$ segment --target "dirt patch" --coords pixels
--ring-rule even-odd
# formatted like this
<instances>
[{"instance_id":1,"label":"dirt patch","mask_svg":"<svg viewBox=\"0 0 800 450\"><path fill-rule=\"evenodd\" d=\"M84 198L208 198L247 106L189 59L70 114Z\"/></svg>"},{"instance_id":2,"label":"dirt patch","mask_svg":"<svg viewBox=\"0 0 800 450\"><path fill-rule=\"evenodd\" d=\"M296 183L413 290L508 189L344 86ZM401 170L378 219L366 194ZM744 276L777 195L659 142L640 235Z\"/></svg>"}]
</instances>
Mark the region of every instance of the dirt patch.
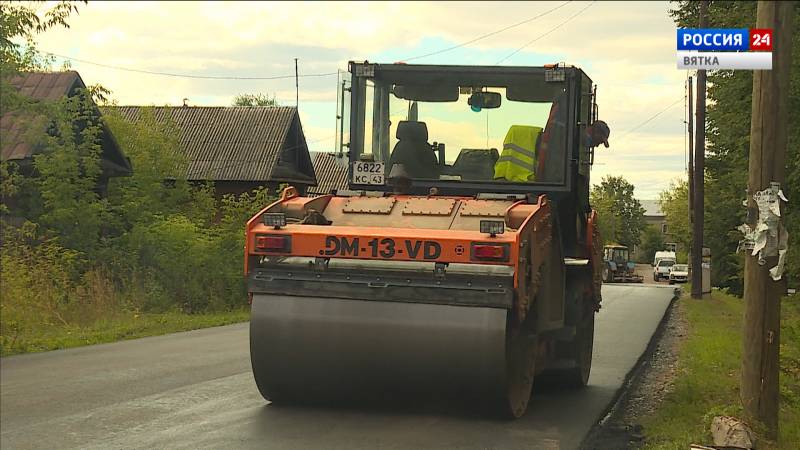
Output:
<instances>
[{"instance_id":1,"label":"dirt patch","mask_svg":"<svg viewBox=\"0 0 800 450\"><path fill-rule=\"evenodd\" d=\"M677 357L680 346L687 333L687 322L679 305L679 301L674 301L666 312L666 316L655 338L656 342L648 351L640 365L635 369L627 387L608 414L592 431L581 447L583 449L639 449L644 443L644 432L640 423L641 419L653 413L673 387L673 381L677 374Z\"/></svg>"},{"instance_id":2,"label":"dirt patch","mask_svg":"<svg viewBox=\"0 0 800 450\"><path fill-rule=\"evenodd\" d=\"M643 283L648 284L662 284L653 280L653 269L651 265L645 264L636 264L635 270L636 274L643 276Z\"/></svg>"}]
</instances>

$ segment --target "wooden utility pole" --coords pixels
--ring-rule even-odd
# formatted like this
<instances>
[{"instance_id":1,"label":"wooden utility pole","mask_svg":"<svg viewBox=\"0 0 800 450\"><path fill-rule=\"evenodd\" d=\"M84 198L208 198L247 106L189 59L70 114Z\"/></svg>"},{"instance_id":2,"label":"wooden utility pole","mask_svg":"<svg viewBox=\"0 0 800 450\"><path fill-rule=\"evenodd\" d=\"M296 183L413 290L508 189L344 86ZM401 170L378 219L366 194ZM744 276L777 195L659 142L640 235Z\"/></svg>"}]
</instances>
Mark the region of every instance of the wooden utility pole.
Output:
<instances>
[{"instance_id":1,"label":"wooden utility pole","mask_svg":"<svg viewBox=\"0 0 800 450\"><path fill-rule=\"evenodd\" d=\"M748 181L748 222L752 227L756 222L758 211L752 196L756 192L769 188L771 182L785 183L785 163L788 133L787 116L792 48L792 22L795 18L793 2L758 1L756 28L771 28L773 32L773 67L771 71L754 71ZM748 253L745 258L744 289L745 308L743 341L741 398L746 416L751 419L756 419L765 425L768 439L776 440L778 435L779 371L780 320L780 299L786 290L785 279L773 281L768 270L777 264L777 256L766 258L766 264L758 265L758 257Z\"/></svg>"},{"instance_id":2,"label":"wooden utility pole","mask_svg":"<svg viewBox=\"0 0 800 450\"><path fill-rule=\"evenodd\" d=\"M693 118L694 114L693 91L693 79L690 75L688 78L688 140L689 144L688 157L688 199L689 221L690 226L693 222L693 200L692 196L694 191L693 186L693 149L694 125Z\"/></svg>"},{"instance_id":3,"label":"wooden utility pole","mask_svg":"<svg viewBox=\"0 0 800 450\"><path fill-rule=\"evenodd\" d=\"M299 108L299 86L298 65L298 58L294 58L295 66L295 71L296 91L296 108L300 109Z\"/></svg>"},{"instance_id":4,"label":"wooden utility pole","mask_svg":"<svg viewBox=\"0 0 800 450\"><path fill-rule=\"evenodd\" d=\"M700 69L697 75L697 103L696 107L697 123L694 160L693 190L693 223L691 259L692 267L691 273L692 289L692 298L698 299L702 298L702 256L704 221L704 164L705 142L706 82L706 70ZM699 28L707 28L708 24L707 11L708 2L704 0L700 2Z\"/></svg>"}]
</instances>

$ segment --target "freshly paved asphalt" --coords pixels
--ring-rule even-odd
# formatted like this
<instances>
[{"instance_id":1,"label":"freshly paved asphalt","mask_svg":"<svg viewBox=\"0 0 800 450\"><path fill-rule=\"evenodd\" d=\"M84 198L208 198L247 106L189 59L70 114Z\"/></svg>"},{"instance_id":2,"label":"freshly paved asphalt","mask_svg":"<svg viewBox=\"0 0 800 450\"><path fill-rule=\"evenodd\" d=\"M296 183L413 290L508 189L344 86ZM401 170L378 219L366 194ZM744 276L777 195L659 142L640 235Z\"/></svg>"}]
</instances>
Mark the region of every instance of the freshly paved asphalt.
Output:
<instances>
[{"instance_id":1,"label":"freshly paved asphalt","mask_svg":"<svg viewBox=\"0 0 800 450\"><path fill-rule=\"evenodd\" d=\"M470 405L439 398L407 399L396 403L377 406L337 405L333 407L280 407L267 404L257 392L250 370L247 323L76 349L10 357L0 360L0 445L3 449L56 448L159 448L182 449L214 448L321 449L521 448L574 449L609 407L625 378L647 346L673 295L672 288L637 285L604 286L604 305L597 317L593 368L589 386L583 390L556 392L539 386L525 417L512 422L494 419Z\"/></svg>"}]
</instances>

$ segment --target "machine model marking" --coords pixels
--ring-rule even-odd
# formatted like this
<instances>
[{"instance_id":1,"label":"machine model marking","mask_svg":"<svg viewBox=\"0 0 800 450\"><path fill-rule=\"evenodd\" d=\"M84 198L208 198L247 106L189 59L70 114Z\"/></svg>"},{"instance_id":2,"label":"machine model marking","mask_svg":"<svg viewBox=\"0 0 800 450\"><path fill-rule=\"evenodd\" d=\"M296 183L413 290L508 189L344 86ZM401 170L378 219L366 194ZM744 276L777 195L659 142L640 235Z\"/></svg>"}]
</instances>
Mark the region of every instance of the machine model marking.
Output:
<instances>
[{"instance_id":1,"label":"machine model marking","mask_svg":"<svg viewBox=\"0 0 800 450\"><path fill-rule=\"evenodd\" d=\"M404 239L406 240L397 240L390 238L376 238L363 242L365 240L357 237L352 238L336 236L325 236L325 249L319 251L320 255L331 256L360 257L368 257L390 259L398 255L407 254L410 259L435 260L441 256L442 249L440 244L436 241Z\"/></svg>"}]
</instances>

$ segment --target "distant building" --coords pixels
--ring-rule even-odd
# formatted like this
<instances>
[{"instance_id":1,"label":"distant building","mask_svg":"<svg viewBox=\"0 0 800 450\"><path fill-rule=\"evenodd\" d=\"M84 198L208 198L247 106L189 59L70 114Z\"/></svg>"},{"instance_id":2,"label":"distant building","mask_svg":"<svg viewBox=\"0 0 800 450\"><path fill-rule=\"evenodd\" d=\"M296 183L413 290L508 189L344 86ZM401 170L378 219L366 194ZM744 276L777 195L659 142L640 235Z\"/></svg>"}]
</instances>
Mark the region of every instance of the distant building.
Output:
<instances>
[{"instance_id":1,"label":"distant building","mask_svg":"<svg viewBox=\"0 0 800 450\"><path fill-rule=\"evenodd\" d=\"M335 190L346 190L348 187L348 161L347 157L340 157L336 154L330 153L312 152L311 154L317 181L317 187L309 188L308 193L311 195L323 195L331 193Z\"/></svg>"},{"instance_id":2,"label":"distant building","mask_svg":"<svg viewBox=\"0 0 800 450\"><path fill-rule=\"evenodd\" d=\"M643 208L645 209L644 216L645 223L647 227L653 227L661 232L666 242L671 241L670 236L666 221L666 216L661 210L658 200L639 200ZM634 246L633 250L636 258L639 261L643 261L646 259L643 253L641 246ZM643 243L644 237L644 232L642 231L641 240Z\"/></svg>"},{"instance_id":3,"label":"distant building","mask_svg":"<svg viewBox=\"0 0 800 450\"><path fill-rule=\"evenodd\" d=\"M10 111L4 114L0 119L0 160L15 162L23 176L35 176L34 155L46 151L45 144L32 142L27 138L29 132L49 132L52 122L47 118ZM58 101L65 97L81 95L86 86L77 71L65 71L63 72L34 72L24 73L9 80L12 87L17 89L21 94L29 97L36 101ZM108 128L104 124L100 138L101 152L100 159L101 171L96 190L103 196L106 191L109 178L130 175L133 169L129 160L124 154ZM94 114L98 117L102 116L100 110L92 103L92 110L87 114ZM80 122L76 122L76 134L81 132L86 126Z\"/></svg>"},{"instance_id":4,"label":"distant building","mask_svg":"<svg viewBox=\"0 0 800 450\"><path fill-rule=\"evenodd\" d=\"M666 221L666 216L661 210L658 200L640 200L641 205L645 210L644 216L646 224L649 226L653 226L661 230L661 233L667 236L669 232Z\"/></svg>"},{"instance_id":5,"label":"distant building","mask_svg":"<svg viewBox=\"0 0 800 450\"><path fill-rule=\"evenodd\" d=\"M193 182L213 181L217 195L238 194L263 186L278 188L283 182L292 185L302 192L317 184L312 163L296 107L180 107L150 107L157 121L173 120L180 132L180 147L187 159L186 178ZM125 118L132 121L138 120L144 107L138 106L113 107Z\"/></svg>"}]
</instances>

